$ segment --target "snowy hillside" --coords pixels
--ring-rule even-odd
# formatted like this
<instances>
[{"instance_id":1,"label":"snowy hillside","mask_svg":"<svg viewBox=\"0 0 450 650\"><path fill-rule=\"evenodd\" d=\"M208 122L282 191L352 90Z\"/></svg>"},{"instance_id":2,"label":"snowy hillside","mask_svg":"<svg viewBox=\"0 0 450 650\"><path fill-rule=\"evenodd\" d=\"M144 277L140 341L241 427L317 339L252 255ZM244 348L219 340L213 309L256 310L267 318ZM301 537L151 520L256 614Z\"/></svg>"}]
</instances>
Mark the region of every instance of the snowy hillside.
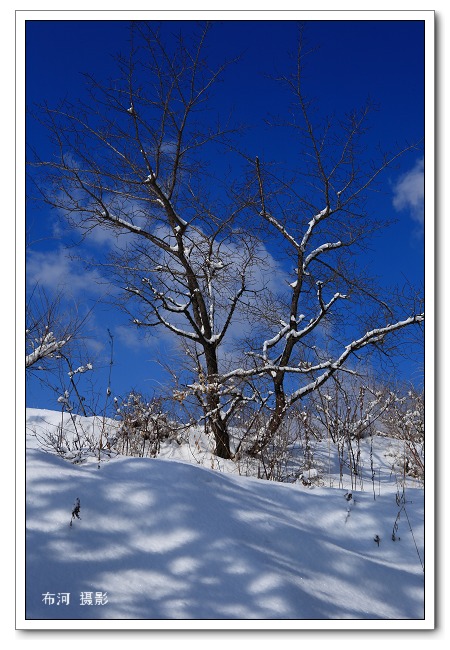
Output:
<instances>
[{"instance_id":1,"label":"snowy hillside","mask_svg":"<svg viewBox=\"0 0 450 650\"><path fill-rule=\"evenodd\" d=\"M401 484L387 458L382 472L379 466L376 485L368 480L353 490L325 471L313 485L275 483L240 475L231 460L218 466L196 438L196 456L189 445L168 444L157 459L116 456L99 464L93 457L78 465L42 448L43 432L55 426L62 414L29 409L27 417L26 511L26 628L48 627L49 620L59 621L84 620L75 627L108 626L108 621L136 621L137 627L174 627L173 621L196 621L195 629L203 622L228 619L253 627L325 627L326 621L346 627L349 621L376 621L372 627L424 627L424 490L411 480ZM380 465L391 442L381 438L379 448L373 450ZM171 624L154 624L171 619Z\"/></svg>"}]
</instances>

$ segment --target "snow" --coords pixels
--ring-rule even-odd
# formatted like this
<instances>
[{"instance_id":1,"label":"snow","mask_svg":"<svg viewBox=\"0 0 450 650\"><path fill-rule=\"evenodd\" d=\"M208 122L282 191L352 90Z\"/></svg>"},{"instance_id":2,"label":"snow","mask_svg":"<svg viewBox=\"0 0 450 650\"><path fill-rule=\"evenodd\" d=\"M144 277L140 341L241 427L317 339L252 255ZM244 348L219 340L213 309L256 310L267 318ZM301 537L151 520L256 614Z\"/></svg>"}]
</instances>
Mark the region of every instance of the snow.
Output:
<instances>
[{"instance_id":1,"label":"snow","mask_svg":"<svg viewBox=\"0 0 450 650\"><path fill-rule=\"evenodd\" d=\"M42 337L36 340L37 346L30 354L26 355L25 363L27 368L33 366L38 361L45 358L51 358L65 346L69 342L70 337L65 340L58 341L52 332L46 332Z\"/></svg>"},{"instance_id":2,"label":"snow","mask_svg":"<svg viewBox=\"0 0 450 650\"><path fill-rule=\"evenodd\" d=\"M108 627L112 621L144 622L145 627L165 627L156 621L183 621L183 630L192 621L195 629L215 621L244 621L247 627L324 628L329 621L334 629L351 627L351 621L370 621L370 629L396 627L402 622L407 628L424 626L424 490L413 478L400 483L395 467L396 441L376 437L372 451L377 480L370 481L368 440L361 443L366 474L358 479L341 475L330 458L328 443L316 446L317 467L304 471L301 482L278 483L241 475L245 468L237 462L218 459L209 452L205 434L194 428L187 443L164 442L159 458L112 456L109 460L81 454L72 463L45 448L44 441L61 423L61 413L27 408L26 477L26 617L22 629L48 628L50 622L72 629L70 621L83 619L83 626ZM80 418L80 423L94 433L96 424L91 418ZM70 594L69 604L56 605L56 594ZM46 594L55 595L55 604L43 603ZM81 604L88 593L94 604ZM80 499L79 518L73 515ZM396 541L391 538L397 522Z\"/></svg>"},{"instance_id":3,"label":"snow","mask_svg":"<svg viewBox=\"0 0 450 650\"><path fill-rule=\"evenodd\" d=\"M280 322L282 328L272 339L264 341L263 346L263 359L267 360L267 354L268 348L270 348L277 344L286 334L291 332L291 324L287 324L281 320Z\"/></svg>"},{"instance_id":4,"label":"snow","mask_svg":"<svg viewBox=\"0 0 450 650\"><path fill-rule=\"evenodd\" d=\"M337 248L341 247L342 245L341 240L336 242L331 242L323 244L315 249L314 251L307 256L303 265L303 269L306 270L312 260L316 258L324 252Z\"/></svg>"},{"instance_id":5,"label":"snow","mask_svg":"<svg viewBox=\"0 0 450 650\"><path fill-rule=\"evenodd\" d=\"M68 377L72 377L77 374L82 374L88 371L93 369L93 365L90 363L88 363L84 366L79 366L76 370L68 372Z\"/></svg>"},{"instance_id":6,"label":"snow","mask_svg":"<svg viewBox=\"0 0 450 650\"><path fill-rule=\"evenodd\" d=\"M102 216L106 218L110 221L123 227L132 232L138 233L142 232L142 228L134 225L134 224L115 215L106 212L102 212Z\"/></svg>"},{"instance_id":7,"label":"snow","mask_svg":"<svg viewBox=\"0 0 450 650\"><path fill-rule=\"evenodd\" d=\"M323 209L312 218L308 224L308 227L304 235L301 243L299 249L304 252L307 244L310 238L311 234L317 223L318 223L325 218L330 214L330 210L328 206Z\"/></svg>"}]
</instances>

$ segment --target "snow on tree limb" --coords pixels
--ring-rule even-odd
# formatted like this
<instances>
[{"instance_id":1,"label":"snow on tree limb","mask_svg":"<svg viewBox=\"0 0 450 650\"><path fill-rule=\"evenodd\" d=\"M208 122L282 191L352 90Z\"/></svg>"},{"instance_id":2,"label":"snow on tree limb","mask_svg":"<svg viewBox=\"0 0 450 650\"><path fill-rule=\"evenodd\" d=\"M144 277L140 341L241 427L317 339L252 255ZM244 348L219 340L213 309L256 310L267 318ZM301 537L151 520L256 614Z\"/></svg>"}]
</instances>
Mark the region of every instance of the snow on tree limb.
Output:
<instances>
[{"instance_id":1,"label":"snow on tree limb","mask_svg":"<svg viewBox=\"0 0 450 650\"><path fill-rule=\"evenodd\" d=\"M299 249L303 252L305 252L308 242L311 236L313 231L317 224L330 215L330 208L331 207L327 206L314 216L308 224L308 227L304 235L300 244Z\"/></svg>"},{"instance_id":2,"label":"snow on tree limb","mask_svg":"<svg viewBox=\"0 0 450 650\"><path fill-rule=\"evenodd\" d=\"M303 387L291 395L289 402L292 403L311 391L324 383L336 370L347 371L343 366L350 355L366 346L380 341L388 334L410 325L422 323L425 317L423 313L408 318L402 321L369 331L361 337L345 347L344 351L337 359L324 361L315 365L306 363L296 366L279 364L268 360L266 356L250 352L248 355L263 362L252 368L245 369L241 368L236 369L222 375L221 380L227 381L233 378L246 378L279 372L297 374L305 374L322 370L327 371L314 381ZM266 341L268 348L270 343L281 340L278 334L270 341ZM287 336L293 336L292 331Z\"/></svg>"},{"instance_id":3,"label":"snow on tree limb","mask_svg":"<svg viewBox=\"0 0 450 650\"><path fill-rule=\"evenodd\" d=\"M332 242L323 244L310 253L306 258L303 265L303 269L306 270L310 262L316 258L323 253L330 250L336 249L343 246L343 244L340 240L336 242Z\"/></svg>"},{"instance_id":4,"label":"snow on tree limb","mask_svg":"<svg viewBox=\"0 0 450 650\"><path fill-rule=\"evenodd\" d=\"M369 331L358 339L346 346L344 352L333 362L328 362L328 366L324 373L309 384L299 389L290 395L287 400L289 406L299 399L315 390L324 383L333 374L342 367L351 354L367 346L383 339L385 335L413 324L418 324L424 321L424 313L412 316L402 321Z\"/></svg>"},{"instance_id":5,"label":"snow on tree limb","mask_svg":"<svg viewBox=\"0 0 450 650\"><path fill-rule=\"evenodd\" d=\"M287 324L284 324L277 334L271 339L264 341L263 345L263 349L262 358L266 361L268 361L267 354L268 349L273 347L287 334L292 331L291 328L291 323Z\"/></svg>"},{"instance_id":6,"label":"snow on tree limb","mask_svg":"<svg viewBox=\"0 0 450 650\"><path fill-rule=\"evenodd\" d=\"M291 236L283 225L275 218L270 214L264 210L265 211L261 211L260 215L264 218L280 232L284 238L288 240L296 249L300 249L300 246L293 236Z\"/></svg>"},{"instance_id":7,"label":"snow on tree limb","mask_svg":"<svg viewBox=\"0 0 450 650\"><path fill-rule=\"evenodd\" d=\"M41 337L41 339L36 340L37 346L30 354L26 355L26 368L29 368L39 361L46 358L53 358L69 341L72 337L68 336L65 340L58 341L52 332L48 332Z\"/></svg>"}]
</instances>

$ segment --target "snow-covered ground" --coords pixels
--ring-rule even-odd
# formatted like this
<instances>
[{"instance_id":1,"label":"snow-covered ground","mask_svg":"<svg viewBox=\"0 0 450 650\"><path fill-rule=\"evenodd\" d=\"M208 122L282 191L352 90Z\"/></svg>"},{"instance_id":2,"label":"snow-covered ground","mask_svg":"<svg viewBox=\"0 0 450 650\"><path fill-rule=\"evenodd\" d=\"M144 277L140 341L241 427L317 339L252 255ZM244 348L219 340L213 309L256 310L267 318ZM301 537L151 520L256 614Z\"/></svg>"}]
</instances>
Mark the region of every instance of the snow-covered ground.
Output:
<instances>
[{"instance_id":1,"label":"snow-covered ground","mask_svg":"<svg viewBox=\"0 0 450 650\"><path fill-rule=\"evenodd\" d=\"M43 448L43 439L60 423L61 413L31 409L27 410L26 513L26 612L22 627L26 629L73 626L72 620L79 619L75 629L127 626L139 628L214 627L214 621L231 620L230 628L349 628L358 621L373 629L432 627L428 602L424 597L424 487L410 478L405 483L395 470L393 440L375 437L372 452L376 481L369 480L368 447L361 450L367 474L352 490L350 475L340 478L327 443L315 450L319 470L310 487L296 483L276 483L241 475L243 468L230 461L218 461L207 449L198 431L189 444L166 443L157 459L116 456L99 463L93 456L75 464Z\"/></svg>"}]
</instances>

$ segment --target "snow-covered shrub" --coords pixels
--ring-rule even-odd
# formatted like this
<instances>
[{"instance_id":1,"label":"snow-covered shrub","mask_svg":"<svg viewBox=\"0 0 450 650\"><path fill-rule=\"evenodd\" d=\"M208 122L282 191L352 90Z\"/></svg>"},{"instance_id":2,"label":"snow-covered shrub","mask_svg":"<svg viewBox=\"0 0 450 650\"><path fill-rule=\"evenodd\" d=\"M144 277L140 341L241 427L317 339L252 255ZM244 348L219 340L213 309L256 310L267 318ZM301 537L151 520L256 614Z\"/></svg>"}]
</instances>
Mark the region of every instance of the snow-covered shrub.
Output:
<instances>
[{"instance_id":1,"label":"snow-covered shrub","mask_svg":"<svg viewBox=\"0 0 450 650\"><path fill-rule=\"evenodd\" d=\"M266 479L281 482L295 482L301 473L299 459L299 432L292 418L286 418L270 442L260 453L260 461L261 467L260 476Z\"/></svg>"},{"instance_id":2,"label":"snow-covered shrub","mask_svg":"<svg viewBox=\"0 0 450 650\"><path fill-rule=\"evenodd\" d=\"M241 472L250 475L255 475L262 479L280 482L295 482L301 479L303 475L310 472L314 483L320 483L319 469L315 457L315 445L318 440L318 436L311 426L311 413L306 409L292 407L284 419L277 431L263 449L257 454L247 454L244 449L251 448L259 438L264 439L270 413L262 410L252 419L252 428L245 431L246 446L241 449L238 461Z\"/></svg>"},{"instance_id":3,"label":"snow-covered shrub","mask_svg":"<svg viewBox=\"0 0 450 650\"><path fill-rule=\"evenodd\" d=\"M395 398L394 394L384 389L373 386L368 378L364 380L358 376L337 377L328 385L318 390L314 405L316 417L322 428L333 442L338 454L340 477L341 482L345 473L350 475L352 488L356 489L358 481L362 479L361 454L361 444L364 439L371 438L376 434L376 423L380 421Z\"/></svg>"},{"instance_id":4,"label":"snow-covered shrub","mask_svg":"<svg viewBox=\"0 0 450 650\"><path fill-rule=\"evenodd\" d=\"M86 417L62 409L61 413L49 411L47 416L43 417L40 421L27 424L27 434L35 438L40 448L49 453L56 454L62 458L74 464L84 463L90 458L98 458L99 453L98 446L102 424L100 418L94 416ZM101 449L101 460L108 460L113 454L109 449ZM114 427L118 424L109 419L108 426L112 434Z\"/></svg>"},{"instance_id":5,"label":"snow-covered shrub","mask_svg":"<svg viewBox=\"0 0 450 650\"><path fill-rule=\"evenodd\" d=\"M162 400L155 398L148 400L140 393L132 391L121 403L116 398L116 415L120 422L118 430L113 439L108 439L108 445L120 453L125 455L142 457L146 456L153 457L158 456L162 440L177 439L177 427L168 417L162 407Z\"/></svg>"},{"instance_id":6,"label":"snow-covered shrub","mask_svg":"<svg viewBox=\"0 0 450 650\"><path fill-rule=\"evenodd\" d=\"M388 435L403 442L396 455L395 461L400 470L405 474L423 480L424 476L425 417L424 392L411 388L401 397L397 397L393 402L383 418L384 428Z\"/></svg>"}]
</instances>

